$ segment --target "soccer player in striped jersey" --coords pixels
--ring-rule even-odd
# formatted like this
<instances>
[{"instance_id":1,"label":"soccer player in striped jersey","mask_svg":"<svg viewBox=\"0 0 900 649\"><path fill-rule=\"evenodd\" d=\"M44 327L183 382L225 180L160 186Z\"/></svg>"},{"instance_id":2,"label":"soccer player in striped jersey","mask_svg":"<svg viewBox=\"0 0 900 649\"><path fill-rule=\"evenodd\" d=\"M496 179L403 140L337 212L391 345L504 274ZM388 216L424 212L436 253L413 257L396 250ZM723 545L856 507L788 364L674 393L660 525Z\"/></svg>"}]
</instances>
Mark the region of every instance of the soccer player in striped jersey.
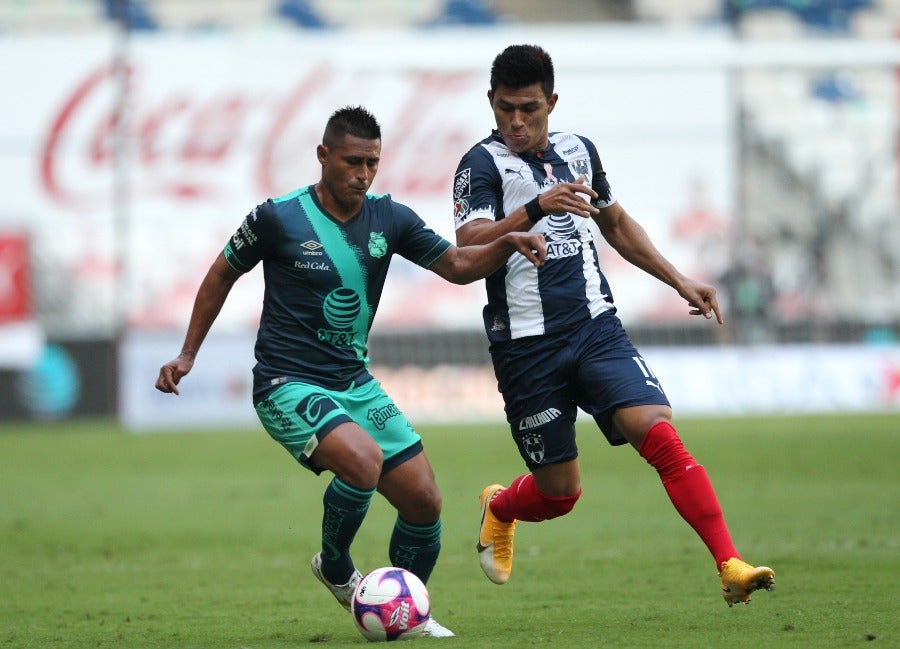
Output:
<instances>
[{"instance_id":1,"label":"soccer player in striped jersey","mask_svg":"<svg viewBox=\"0 0 900 649\"><path fill-rule=\"evenodd\" d=\"M419 435L370 373L367 340L393 255L400 255L454 283L470 283L499 269L513 252L539 266L547 253L541 233L510 233L484 244L458 248L428 228L416 212L387 196L367 193L379 167L382 137L377 120L362 107L345 107L329 118L317 154L322 176L317 183L258 205L245 219L212 264L198 291L180 355L161 367L155 388L178 395L178 384L190 371L200 348L235 282L261 262L266 286L255 350L253 401L257 414L267 432L303 466L318 474L326 470L334 474L324 493L321 548L312 558L312 572L347 610L361 575L351 558L350 547L377 490L398 512L388 549L390 564L410 570L426 583L438 559L441 537L441 496ZM431 637L448 637L454 634L431 618L424 632Z\"/></svg>"},{"instance_id":2,"label":"soccer player in striped jersey","mask_svg":"<svg viewBox=\"0 0 900 649\"><path fill-rule=\"evenodd\" d=\"M487 300L483 315L492 359L512 435L528 470L505 488L499 484L488 485L481 494L481 524L477 547L484 573L498 585L507 582L512 568L514 531L518 521L539 522L569 513L582 493L575 431L577 407L592 415L611 445L630 444L656 469L675 508L703 540L715 560L727 604L749 601L753 590L774 588L774 571L745 564L732 541L716 495L703 466L687 451L672 424L672 411L662 385L622 328L607 280L599 266L597 252L589 224L592 219L605 239L624 259L675 289L690 307L689 313L722 321L714 287L686 277L661 255L640 225L614 197L594 143L579 134L549 131L549 115L557 104L552 59L540 46L512 45L493 60L488 98L498 128L466 153L457 168L453 189L457 245L484 244L516 231L542 232L547 238L547 261L539 268L517 254L486 280Z\"/></svg>"}]
</instances>

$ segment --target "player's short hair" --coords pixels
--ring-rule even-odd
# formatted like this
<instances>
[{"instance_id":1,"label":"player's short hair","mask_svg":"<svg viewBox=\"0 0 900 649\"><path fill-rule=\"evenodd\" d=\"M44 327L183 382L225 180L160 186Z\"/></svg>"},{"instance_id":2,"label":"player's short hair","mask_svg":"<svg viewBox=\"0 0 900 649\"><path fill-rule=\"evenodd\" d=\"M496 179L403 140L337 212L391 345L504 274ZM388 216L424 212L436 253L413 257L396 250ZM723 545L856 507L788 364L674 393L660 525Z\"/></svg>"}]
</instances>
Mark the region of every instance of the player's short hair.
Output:
<instances>
[{"instance_id":1,"label":"player's short hair","mask_svg":"<svg viewBox=\"0 0 900 649\"><path fill-rule=\"evenodd\" d=\"M361 106L346 106L335 111L327 121L323 135L322 144L330 148L341 142L347 134L364 139L373 140L381 138L380 125L374 116L367 110Z\"/></svg>"},{"instance_id":2,"label":"player's short hair","mask_svg":"<svg viewBox=\"0 0 900 649\"><path fill-rule=\"evenodd\" d=\"M491 68L490 87L493 92L501 85L514 89L522 88L536 83L540 84L545 96L550 97L554 91L554 69L551 57L544 49L536 45L512 45L504 49L494 60Z\"/></svg>"}]
</instances>

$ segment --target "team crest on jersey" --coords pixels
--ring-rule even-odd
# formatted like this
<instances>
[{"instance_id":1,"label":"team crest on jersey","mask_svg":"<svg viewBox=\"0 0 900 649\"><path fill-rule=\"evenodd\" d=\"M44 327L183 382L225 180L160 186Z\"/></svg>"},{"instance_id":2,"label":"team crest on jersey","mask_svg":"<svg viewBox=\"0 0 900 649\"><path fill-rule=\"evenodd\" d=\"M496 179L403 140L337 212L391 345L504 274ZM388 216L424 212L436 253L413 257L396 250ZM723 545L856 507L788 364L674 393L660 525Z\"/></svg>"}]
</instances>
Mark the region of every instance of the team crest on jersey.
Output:
<instances>
[{"instance_id":1,"label":"team crest on jersey","mask_svg":"<svg viewBox=\"0 0 900 649\"><path fill-rule=\"evenodd\" d=\"M583 159L580 159L569 162L569 166L574 178L581 176L589 177L588 173L589 169L588 161Z\"/></svg>"},{"instance_id":2,"label":"team crest on jersey","mask_svg":"<svg viewBox=\"0 0 900 649\"><path fill-rule=\"evenodd\" d=\"M460 171L455 175L453 193L454 199L457 203L462 198L471 195L471 168L467 168Z\"/></svg>"},{"instance_id":3,"label":"team crest on jersey","mask_svg":"<svg viewBox=\"0 0 900 649\"><path fill-rule=\"evenodd\" d=\"M388 245L383 233L379 232L370 232L370 238L368 244L370 255L375 258L381 258L387 253Z\"/></svg>"}]
</instances>

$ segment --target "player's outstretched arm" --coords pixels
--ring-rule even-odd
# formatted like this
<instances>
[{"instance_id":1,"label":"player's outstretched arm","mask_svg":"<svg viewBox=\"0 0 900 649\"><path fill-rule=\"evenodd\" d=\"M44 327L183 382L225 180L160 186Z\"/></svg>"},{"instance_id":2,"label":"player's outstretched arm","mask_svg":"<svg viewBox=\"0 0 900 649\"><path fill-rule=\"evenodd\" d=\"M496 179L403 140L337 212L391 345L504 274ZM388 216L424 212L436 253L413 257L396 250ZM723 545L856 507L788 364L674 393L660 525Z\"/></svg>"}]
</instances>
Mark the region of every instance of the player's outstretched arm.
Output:
<instances>
[{"instance_id":1,"label":"player's outstretched arm","mask_svg":"<svg viewBox=\"0 0 900 649\"><path fill-rule=\"evenodd\" d=\"M719 309L715 288L684 276L658 251L641 225L629 215L618 202L600 210L595 220L606 241L627 261L675 289L688 303L692 308L689 313L711 318L714 314L719 325L724 322Z\"/></svg>"},{"instance_id":2,"label":"player's outstretched arm","mask_svg":"<svg viewBox=\"0 0 900 649\"><path fill-rule=\"evenodd\" d=\"M221 252L211 266L200 286L197 293L182 350L178 356L161 367L155 386L160 392L179 394L178 385L182 377L189 373L192 368L197 352L225 302L230 290L241 274L230 266Z\"/></svg>"},{"instance_id":3,"label":"player's outstretched arm","mask_svg":"<svg viewBox=\"0 0 900 649\"><path fill-rule=\"evenodd\" d=\"M452 246L430 266L430 270L453 283L466 284L488 276L503 266L511 255L517 252L521 254L537 267L541 267L546 259L546 242L543 233L509 232L490 242L482 245Z\"/></svg>"}]
</instances>

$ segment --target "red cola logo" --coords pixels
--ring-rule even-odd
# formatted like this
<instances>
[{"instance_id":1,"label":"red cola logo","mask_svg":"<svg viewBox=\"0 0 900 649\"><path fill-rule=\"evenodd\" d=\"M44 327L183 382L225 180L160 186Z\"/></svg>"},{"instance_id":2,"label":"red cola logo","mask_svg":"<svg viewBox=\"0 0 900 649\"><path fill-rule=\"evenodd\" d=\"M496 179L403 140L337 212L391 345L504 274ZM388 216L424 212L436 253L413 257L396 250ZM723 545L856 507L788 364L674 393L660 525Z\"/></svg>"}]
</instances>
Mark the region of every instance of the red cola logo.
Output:
<instances>
[{"instance_id":1,"label":"red cola logo","mask_svg":"<svg viewBox=\"0 0 900 649\"><path fill-rule=\"evenodd\" d=\"M385 140L376 186L397 196L433 195L443 199L449 194L451 179L460 156L482 133L472 133L465 114L457 110L460 94L479 93L480 78L472 73L397 70L387 73L390 83L368 71L334 70L324 61L287 86L275 71L270 79L236 80L239 85L224 88L214 85L195 89L174 70L175 78L164 84L145 79L152 76L135 64L119 68L115 64L103 65L75 85L51 120L39 160L41 185L53 202L78 212L110 204L114 182L124 183L129 200L165 200L188 204L197 202L229 204L236 195L241 201L278 195L319 178L315 152L326 118L336 107L377 99L378 105L390 105L390 112L379 116ZM116 168L129 170L117 176Z\"/></svg>"}]
</instances>

